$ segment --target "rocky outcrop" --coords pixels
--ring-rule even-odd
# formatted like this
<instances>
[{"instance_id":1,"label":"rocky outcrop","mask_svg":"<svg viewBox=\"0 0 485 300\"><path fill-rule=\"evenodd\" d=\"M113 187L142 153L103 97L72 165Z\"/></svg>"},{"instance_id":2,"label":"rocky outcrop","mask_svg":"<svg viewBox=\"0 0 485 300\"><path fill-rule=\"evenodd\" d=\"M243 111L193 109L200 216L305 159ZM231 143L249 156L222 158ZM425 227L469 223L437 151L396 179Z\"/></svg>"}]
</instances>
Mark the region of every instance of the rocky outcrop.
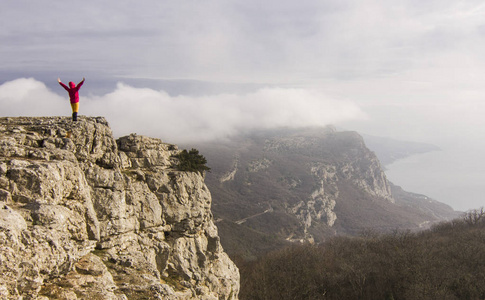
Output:
<instances>
[{"instance_id":1,"label":"rocky outcrop","mask_svg":"<svg viewBox=\"0 0 485 300\"><path fill-rule=\"evenodd\" d=\"M307 161L303 164L306 168L306 172L312 175L314 182L314 186L304 198L289 208L288 212L295 215L302 222L304 235L295 240L313 240L313 237L308 233L314 222L322 222L329 227L333 227L338 217L335 208L340 196L340 181L346 181L371 197L383 199L391 203L395 202L391 192L391 188L379 161L375 155L367 149L362 138L358 134L349 132L345 133L337 133L334 127L327 127L320 134L277 137L265 139L264 150L277 155L290 155L294 158L298 155L312 157L312 161ZM344 138L338 137L343 134ZM317 156L322 153L322 157Z\"/></svg>"},{"instance_id":2,"label":"rocky outcrop","mask_svg":"<svg viewBox=\"0 0 485 300\"><path fill-rule=\"evenodd\" d=\"M234 161L232 169L221 177L219 180L221 183L225 183L223 182L234 180L234 178L238 170L239 157L236 155L234 159Z\"/></svg>"},{"instance_id":3,"label":"rocky outcrop","mask_svg":"<svg viewBox=\"0 0 485 300\"><path fill-rule=\"evenodd\" d=\"M331 227L333 226L337 218L334 210L339 194L337 183L338 179L336 169L335 167L319 163L311 163L311 173L319 184L314 188L312 193L303 201L300 202L290 211L296 215L299 219L304 221L305 233L312 225L313 220L324 221L324 223Z\"/></svg>"},{"instance_id":4,"label":"rocky outcrop","mask_svg":"<svg viewBox=\"0 0 485 300\"><path fill-rule=\"evenodd\" d=\"M312 241L316 243L323 242L336 235L357 235L366 230L389 232L397 229L418 230L427 225L450 218L455 214L451 207L422 199L404 192L397 193L388 180L376 155L367 148L362 137L357 132L339 131L332 127L321 128L281 129L253 132L215 143L201 143L196 146L207 158L212 171L207 174L206 181L213 195L213 209L226 251L244 258L252 259L273 250L283 247L291 242Z\"/></svg>"},{"instance_id":5,"label":"rocky outcrop","mask_svg":"<svg viewBox=\"0 0 485 300\"><path fill-rule=\"evenodd\" d=\"M173 167L177 162L173 155L180 153L176 146L164 143L158 139L135 135L114 139L105 118L82 118L74 123L65 117L38 118L0 118L0 299L132 299L237 299L239 288L239 271L222 249L211 211L211 196L201 174L193 172L180 172Z\"/></svg>"}]
</instances>

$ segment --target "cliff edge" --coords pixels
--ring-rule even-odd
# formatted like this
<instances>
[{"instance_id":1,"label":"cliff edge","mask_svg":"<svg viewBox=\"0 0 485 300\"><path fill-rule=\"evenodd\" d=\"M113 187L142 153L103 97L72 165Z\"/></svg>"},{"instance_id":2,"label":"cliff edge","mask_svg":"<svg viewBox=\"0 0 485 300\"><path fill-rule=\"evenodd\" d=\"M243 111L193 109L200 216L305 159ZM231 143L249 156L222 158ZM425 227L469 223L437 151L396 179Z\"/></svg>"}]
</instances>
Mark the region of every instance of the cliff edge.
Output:
<instances>
[{"instance_id":1,"label":"cliff edge","mask_svg":"<svg viewBox=\"0 0 485 300\"><path fill-rule=\"evenodd\" d=\"M194 172L182 172L173 167L178 161L172 156L180 152L176 146L164 143L160 140L132 134L115 140L107 121L101 117L92 118L82 117L74 123L65 117L41 117L31 118L19 117L15 118L0 118L0 299L237 299L239 290L239 271L222 248L211 210L211 196L201 174Z\"/></svg>"}]
</instances>

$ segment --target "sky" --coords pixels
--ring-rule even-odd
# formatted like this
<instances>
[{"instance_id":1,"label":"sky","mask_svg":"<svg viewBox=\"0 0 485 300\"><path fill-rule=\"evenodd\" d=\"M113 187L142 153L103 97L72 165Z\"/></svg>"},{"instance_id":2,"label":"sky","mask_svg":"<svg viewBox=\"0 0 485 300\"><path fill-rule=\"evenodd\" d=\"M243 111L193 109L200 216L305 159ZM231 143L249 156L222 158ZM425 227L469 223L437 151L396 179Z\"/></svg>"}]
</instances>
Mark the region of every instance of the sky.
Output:
<instances>
[{"instance_id":1,"label":"sky","mask_svg":"<svg viewBox=\"0 0 485 300\"><path fill-rule=\"evenodd\" d=\"M442 200L461 210L485 205L480 193L485 191L485 161L478 153L483 153L485 128L485 84L485 3L478 1L435 0L423 1L346 0L184 1L145 0L141 1L114 0L94 1L1 0L0 8L0 116L71 115L65 92L57 83L57 79L79 82L85 76L87 81L81 90L80 114L106 117L118 137L132 132L158 137L167 142L176 143L223 138L245 130L286 126L293 127L333 125L367 134L435 144L443 150L443 164L468 159L466 174L475 174L478 181L472 202L463 200L467 188L458 188L457 197ZM449 163L449 178L441 178L448 185L463 179L460 163ZM444 171L433 177L439 181Z\"/></svg>"}]
</instances>

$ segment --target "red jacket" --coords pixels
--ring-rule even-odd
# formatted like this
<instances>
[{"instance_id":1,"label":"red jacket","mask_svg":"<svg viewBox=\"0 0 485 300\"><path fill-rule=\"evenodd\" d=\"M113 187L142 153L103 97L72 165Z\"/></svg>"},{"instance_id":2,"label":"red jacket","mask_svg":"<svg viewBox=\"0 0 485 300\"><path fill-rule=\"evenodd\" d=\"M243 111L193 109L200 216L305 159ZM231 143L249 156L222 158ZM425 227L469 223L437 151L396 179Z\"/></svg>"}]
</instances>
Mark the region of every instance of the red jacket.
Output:
<instances>
[{"instance_id":1,"label":"red jacket","mask_svg":"<svg viewBox=\"0 0 485 300\"><path fill-rule=\"evenodd\" d=\"M69 87L64 84L65 83L59 82L59 83L69 94L71 104L72 103L78 103L79 101L79 94L78 92L84 82L84 78L81 82L79 82L77 86L72 82L69 82Z\"/></svg>"}]
</instances>

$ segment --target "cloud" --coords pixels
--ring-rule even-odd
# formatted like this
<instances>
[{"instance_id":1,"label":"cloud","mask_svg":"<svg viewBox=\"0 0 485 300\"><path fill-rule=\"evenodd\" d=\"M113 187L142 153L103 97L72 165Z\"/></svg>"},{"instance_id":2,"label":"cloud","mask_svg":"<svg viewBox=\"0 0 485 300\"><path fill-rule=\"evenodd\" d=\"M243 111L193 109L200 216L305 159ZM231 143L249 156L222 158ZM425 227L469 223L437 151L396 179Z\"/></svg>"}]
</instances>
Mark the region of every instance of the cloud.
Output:
<instances>
[{"instance_id":1,"label":"cloud","mask_svg":"<svg viewBox=\"0 0 485 300\"><path fill-rule=\"evenodd\" d=\"M116 136L120 136L132 133L142 134L161 138L169 142L176 143L224 138L242 131L287 127L323 126L345 121L365 118L365 114L353 102L333 100L316 91L300 89L264 88L245 95L229 94L222 94L210 96L170 96L166 92L145 88L135 88L119 82L114 92L99 96L83 96L81 91L80 115L106 116ZM2 108L1 116L12 116L71 115L67 94L63 97L49 90L43 83L31 78L27 80L23 78L0 84L0 104Z\"/></svg>"},{"instance_id":2,"label":"cloud","mask_svg":"<svg viewBox=\"0 0 485 300\"><path fill-rule=\"evenodd\" d=\"M47 88L45 84L32 78L21 78L15 80L6 82L0 85L0 98L1 116L49 116L62 114L69 105L69 101L64 99Z\"/></svg>"},{"instance_id":3,"label":"cloud","mask_svg":"<svg viewBox=\"0 0 485 300\"><path fill-rule=\"evenodd\" d=\"M246 95L226 94L194 97L184 96L171 97L163 91L135 88L119 83L115 91L106 95L89 99L83 104L85 111L93 115L98 114L109 116L109 120L116 132L122 135L135 131L139 133L159 137L170 142L185 142L223 138L239 132L249 130L285 127L322 126L352 119L365 118L364 114L354 103L342 101L338 102L316 92L300 89L266 88Z\"/></svg>"}]
</instances>

